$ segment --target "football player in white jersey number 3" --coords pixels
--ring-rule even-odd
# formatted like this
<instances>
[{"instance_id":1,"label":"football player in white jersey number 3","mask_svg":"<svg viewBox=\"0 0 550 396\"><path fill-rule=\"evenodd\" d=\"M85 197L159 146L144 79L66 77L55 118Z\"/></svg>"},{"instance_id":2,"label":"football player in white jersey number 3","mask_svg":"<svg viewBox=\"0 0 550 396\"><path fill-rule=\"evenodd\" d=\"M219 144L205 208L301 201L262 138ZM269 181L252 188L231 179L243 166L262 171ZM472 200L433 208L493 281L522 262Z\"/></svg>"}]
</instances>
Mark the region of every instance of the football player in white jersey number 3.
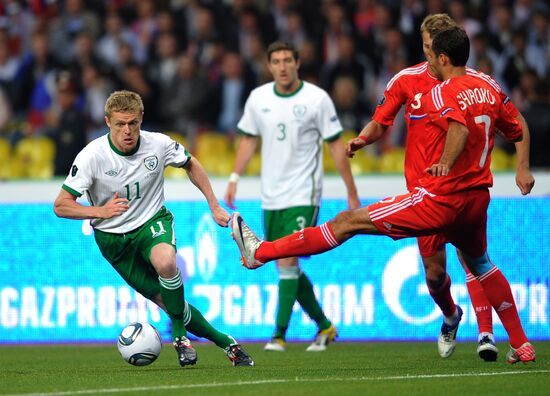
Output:
<instances>
[{"instance_id":1,"label":"football player in white jersey number 3","mask_svg":"<svg viewBox=\"0 0 550 396\"><path fill-rule=\"evenodd\" d=\"M349 209L359 208L360 204L343 143L340 138L342 128L333 103L328 94L319 87L299 79L298 72L300 64L297 51L289 43L275 42L268 47L267 54L268 67L274 80L253 90L246 102L243 115L237 126L241 135L234 170L230 177L225 199L229 207L233 209L239 175L243 173L255 151L260 137L262 141L261 156L261 177L262 207L264 211L264 227L267 240L274 240L316 224L322 189L323 163L323 141L327 142L336 167L342 178L347 191ZM314 341L306 350L316 352L326 350L327 346L336 336L336 329L324 314L315 296L311 282L298 265L298 257L278 259L277 264L279 275L279 298L276 319L276 328L272 338L265 346L264 350L283 352L286 347L286 334L295 301L299 302L303 309L317 324L318 332Z\"/></svg>"},{"instance_id":2,"label":"football player in white jersey number 3","mask_svg":"<svg viewBox=\"0 0 550 396\"><path fill-rule=\"evenodd\" d=\"M185 300L182 277L176 265L175 235L173 225L173 216L164 205L164 170L167 166L180 167L186 171L193 184L204 194L215 221L221 226L226 227L230 218L228 212L221 208L213 192L207 174L197 159L192 157L183 146L163 134L140 130L144 110L142 100L138 94L128 91L118 91L111 94L105 105L105 121L110 130L107 134L91 142L78 154L54 204L54 210L57 216L72 219L91 219L96 242L103 256L131 287L161 307L170 317L172 325L172 339L181 367L197 363L197 354L186 336L188 331L197 336L207 338L223 349L234 366L251 366L255 363L234 338L213 328L198 310ZM85 193L91 206L80 205L76 200Z\"/></svg>"}]
</instances>

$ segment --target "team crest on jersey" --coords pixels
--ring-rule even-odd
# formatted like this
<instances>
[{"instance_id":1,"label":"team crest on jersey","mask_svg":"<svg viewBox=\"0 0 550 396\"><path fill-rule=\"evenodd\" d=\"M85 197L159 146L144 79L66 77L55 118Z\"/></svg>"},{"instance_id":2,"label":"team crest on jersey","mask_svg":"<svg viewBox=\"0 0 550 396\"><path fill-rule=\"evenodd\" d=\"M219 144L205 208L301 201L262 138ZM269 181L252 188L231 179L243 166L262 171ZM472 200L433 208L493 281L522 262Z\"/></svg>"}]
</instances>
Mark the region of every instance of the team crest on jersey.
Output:
<instances>
[{"instance_id":1,"label":"team crest on jersey","mask_svg":"<svg viewBox=\"0 0 550 396\"><path fill-rule=\"evenodd\" d=\"M307 109L305 105L304 105L296 104L298 105L294 105L293 110L294 115L299 118L303 117L305 114Z\"/></svg>"},{"instance_id":2,"label":"team crest on jersey","mask_svg":"<svg viewBox=\"0 0 550 396\"><path fill-rule=\"evenodd\" d=\"M144 159L144 164L147 169L151 171L153 171L158 165L158 160L157 156L150 156Z\"/></svg>"}]
</instances>

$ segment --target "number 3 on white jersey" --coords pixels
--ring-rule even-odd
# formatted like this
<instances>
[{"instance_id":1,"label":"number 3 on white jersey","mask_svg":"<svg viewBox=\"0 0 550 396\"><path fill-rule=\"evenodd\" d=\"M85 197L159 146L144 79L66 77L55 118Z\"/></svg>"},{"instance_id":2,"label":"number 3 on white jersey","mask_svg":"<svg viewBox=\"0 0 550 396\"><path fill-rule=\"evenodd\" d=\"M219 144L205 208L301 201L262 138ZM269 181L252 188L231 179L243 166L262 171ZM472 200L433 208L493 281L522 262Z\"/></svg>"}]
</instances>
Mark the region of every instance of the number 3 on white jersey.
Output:
<instances>
[{"instance_id":1,"label":"number 3 on white jersey","mask_svg":"<svg viewBox=\"0 0 550 396\"><path fill-rule=\"evenodd\" d=\"M491 120L489 116L485 115L475 116L474 120L476 124L484 124L485 128L485 144L479 163L479 168L483 167L486 161L488 152L489 144L489 133L491 125Z\"/></svg>"}]
</instances>

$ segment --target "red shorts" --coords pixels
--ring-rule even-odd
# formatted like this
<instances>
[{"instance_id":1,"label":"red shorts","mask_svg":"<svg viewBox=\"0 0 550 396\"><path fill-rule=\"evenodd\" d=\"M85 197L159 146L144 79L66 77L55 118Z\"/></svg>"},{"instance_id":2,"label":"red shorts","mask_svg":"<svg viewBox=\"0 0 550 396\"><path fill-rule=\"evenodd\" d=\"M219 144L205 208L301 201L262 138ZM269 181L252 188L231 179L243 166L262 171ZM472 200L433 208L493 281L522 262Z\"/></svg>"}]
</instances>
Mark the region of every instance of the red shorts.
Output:
<instances>
[{"instance_id":1,"label":"red shorts","mask_svg":"<svg viewBox=\"0 0 550 396\"><path fill-rule=\"evenodd\" d=\"M417 237L417 242L420 254L423 257L431 257L435 255L448 241L446 237L443 233L433 234L435 235L421 236Z\"/></svg>"},{"instance_id":2,"label":"red shorts","mask_svg":"<svg viewBox=\"0 0 550 396\"><path fill-rule=\"evenodd\" d=\"M484 254L487 246L486 237L487 209L491 197L487 189L466 191L446 196L438 196L430 193L422 188L416 188L413 192L385 199L368 206L369 215L373 223L380 232L394 239L413 237L438 236L422 240L421 253L429 256L434 254L436 249L443 243L448 241L472 257L478 257Z\"/></svg>"}]
</instances>

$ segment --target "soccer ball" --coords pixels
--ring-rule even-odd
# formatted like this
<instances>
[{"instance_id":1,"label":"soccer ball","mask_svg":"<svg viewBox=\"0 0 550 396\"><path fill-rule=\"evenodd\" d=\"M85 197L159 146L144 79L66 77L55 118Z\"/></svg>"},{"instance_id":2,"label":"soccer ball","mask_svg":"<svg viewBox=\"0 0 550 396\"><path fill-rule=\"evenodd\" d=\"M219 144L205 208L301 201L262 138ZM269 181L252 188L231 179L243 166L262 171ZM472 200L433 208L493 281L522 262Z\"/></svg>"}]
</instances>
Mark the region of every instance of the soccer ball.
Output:
<instances>
[{"instance_id":1,"label":"soccer ball","mask_svg":"<svg viewBox=\"0 0 550 396\"><path fill-rule=\"evenodd\" d=\"M117 345L119 351L123 359L130 364L137 366L145 366L154 362L160 354L162 346L161 338L155 327L148 323L144 323L134 322L125 327L119 335Z\"/></svg>"}]
</instances>

